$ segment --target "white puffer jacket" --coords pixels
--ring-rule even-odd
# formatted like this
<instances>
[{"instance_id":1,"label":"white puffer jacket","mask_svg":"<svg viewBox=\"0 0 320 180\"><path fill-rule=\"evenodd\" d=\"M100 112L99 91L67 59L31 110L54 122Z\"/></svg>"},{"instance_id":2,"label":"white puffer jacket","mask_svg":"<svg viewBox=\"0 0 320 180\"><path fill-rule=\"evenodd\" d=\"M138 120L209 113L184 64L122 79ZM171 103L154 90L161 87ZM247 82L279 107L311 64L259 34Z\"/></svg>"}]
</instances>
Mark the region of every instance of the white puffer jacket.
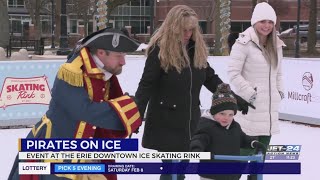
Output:
<instances>
[{"instance_id":1,"label":"white puffer jacket","mask_svg":"<svg viewBox=\"0 0 320 180\"><path fill-rule=\"evenodd\" d=\"M230 83L235 89L237 94L247 101L253 96L255 92L254 88L257 88L257 94L256 99L253 103L256 109L249 108L249 111L247 115L242 115L239 111L234 119L239 122L244 132L249 135L254 136L261 136L265 135L268 136L279 133L278 118L278 110L281 97L279 91L283 92L281 68L282 56L282 46L285 46L283 42L278 38L277 40L278 60L278 67L274 68L268 63L263 55L259 45L259 40L253 28L251 27L239 35L239 37L233 47L230 55L231 59L228 69L228 74L230 79Z\"/></svg>"}]
</instances>

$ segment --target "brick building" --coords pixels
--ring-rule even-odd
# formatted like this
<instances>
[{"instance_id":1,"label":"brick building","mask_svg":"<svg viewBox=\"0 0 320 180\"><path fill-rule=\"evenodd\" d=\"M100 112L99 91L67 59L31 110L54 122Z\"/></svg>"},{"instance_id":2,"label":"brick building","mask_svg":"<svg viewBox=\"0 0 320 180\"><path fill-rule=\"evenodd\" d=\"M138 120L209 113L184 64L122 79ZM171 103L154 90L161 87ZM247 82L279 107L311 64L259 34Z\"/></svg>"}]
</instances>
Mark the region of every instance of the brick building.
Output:
<instances>
[{"instance_id":1,"label":"brick building","mask_svg":"<svg viewBox=\"0 0 320 180\"><path fill-rule=\"evenodd\" d=\"M147 41L149 36L150 18L151 7L150 6L150 0L136 0L117 7L112 13L109 21L111 26L118 28L127 27L133 36L139 38L142 42ZM168 11L174 6L180 4L184 4L193 8L199 16L200 24L204 34L214 34L215 31L214 26L215 13L214 8L214 0L154 0L154 28L157 28L163 21ZM25 2L24 0L7 0L8 4L8 9L10 24L10 31L12 35L25 37L30 39L34 34L33 25L26 9ZM252 7L251 0L231 0L231 31L238 32L242 31L250 26L250 22ZM297 14L297 0L277 0L274 7L278 15L280 31L285 30L296 24ZM83 37L85 30L88 34L97 30L94 16L89 22L88 28L84 29L83 21L77 17L74 13L69 11L67 19L67 28L69 43L72 46L79 39ZM52 31L51 26L51 14L47 11L41 11L40 19L41 23L41 35L50 39ZM303 25L308 23L308 8L304 1L301 1L301 21ZM68 0L67 6L72 6L72 0ZM49 2L46 8L50 9L51 5ZM320 9L320 0L318 0L318 9ZM318 17L320 17L320 11L318 11Z\"/></svg>"},{"instance_id":2,"label":"brick building","mask_svg":"<svg viewBox=\"0 0 320 180\"><path fill-rule=\"evenodd\" d=\"M212 0L157 0L155 7L155 27L159 26L164 19L168 11L174 6L179 4L183 4L187 5L191 7L196 11L199 16L201 26L204 34L214 34L214 4ZM240 32L244 30L250 26L250 22L252 9L252 5L251 0L231 0L231 31ZM280 31L285 30L291 27L296 24L297 18L297 0L277 0L274 5L274 9L278 15L278 21L280 21ZM309 9L305 3L305 1L301 1L301 24L307 24L308 22ZM320 21L320 0L318 0L318 16ZM213 21L209 20L213 19Z\"/></svg>"}]
</instances>

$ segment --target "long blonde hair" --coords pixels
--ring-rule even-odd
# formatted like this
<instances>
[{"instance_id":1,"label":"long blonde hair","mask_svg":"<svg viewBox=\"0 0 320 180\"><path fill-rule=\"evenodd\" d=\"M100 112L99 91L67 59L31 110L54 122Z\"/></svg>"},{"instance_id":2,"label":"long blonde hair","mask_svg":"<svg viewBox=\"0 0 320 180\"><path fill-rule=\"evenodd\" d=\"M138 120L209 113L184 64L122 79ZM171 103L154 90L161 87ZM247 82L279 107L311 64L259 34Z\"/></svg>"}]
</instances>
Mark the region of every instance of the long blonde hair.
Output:
<instances>
[{"instance_id":1,"label":"long blonde hair","mask_svg":"<svg viewBox=\"0 0 320 180\"><path fill-rule=\"evenodd\" d=\"M277 44L277 40L276 29L274 25L272 32L267 36L266 42L266 46L264 47L261 45L263 53L265 56L268 63L272 65L272 67L276 68L278 64L278 59ZM261 42L261 38L254 25L254 29L259 39L260 44Z\"/></svg>"},{"instance_id":2,"label":"long blonde hair","mask_svg":"<svg viewBox=\"0 0 320 180\"><path fill-rule=\"evenodd\" d=\"M185 46L182 41L184 33L184 29L188 28L193 29L192 35L191 39L195 42L194 67L201 69L207 67L207 59L208 55L207 48L202 36L198 21L197 15L194 10L189 7L185 5L177 5L172 8L168 13L166 18L160 27L151 38L146 51L147 55L152 51L155 45L159 45L160 49L158 56L160 60L161 66L167 73L169 69L174 68L180 73L182 69L190 65L190 60Z\"/></svg>"}]
</instances>

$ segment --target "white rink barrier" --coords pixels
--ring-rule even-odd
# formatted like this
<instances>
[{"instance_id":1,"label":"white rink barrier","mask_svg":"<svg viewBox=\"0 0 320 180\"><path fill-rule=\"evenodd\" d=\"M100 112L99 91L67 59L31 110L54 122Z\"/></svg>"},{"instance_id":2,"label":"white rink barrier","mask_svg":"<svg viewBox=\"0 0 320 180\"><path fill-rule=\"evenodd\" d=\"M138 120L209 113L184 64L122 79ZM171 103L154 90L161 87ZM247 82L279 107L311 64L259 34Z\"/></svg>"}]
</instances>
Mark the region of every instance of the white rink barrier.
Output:
<instances>
[{"instance_id":1,"label":"white rink barrier","mask_svg":"<svg viewBox=\"0 0 320 180\"><path fill-rule=\"evenodd\" d=\"M24 61L0 61L0 127L32 125L39 120L46 111L51 97L51 90L58 68L65 60L28 60ZM285 58L282 65L285 90L285 99L282 101L280 109L280 118L282 119L305 123L320 125L320 66L320 58L301 58L297 59L293 58ZM137 89L143 70L146 57L139 55L128 55L126 58L126 64L123 68L122 74L118 76L123 91L133 95ZM224 82L228 83L227 70L228 56L220 56L216 57L210 56L208 59L209 63ZM212 93L205 88L202 88L200 96L201 104L201 109L210 109Z\"/></svg>"}]
</instances>

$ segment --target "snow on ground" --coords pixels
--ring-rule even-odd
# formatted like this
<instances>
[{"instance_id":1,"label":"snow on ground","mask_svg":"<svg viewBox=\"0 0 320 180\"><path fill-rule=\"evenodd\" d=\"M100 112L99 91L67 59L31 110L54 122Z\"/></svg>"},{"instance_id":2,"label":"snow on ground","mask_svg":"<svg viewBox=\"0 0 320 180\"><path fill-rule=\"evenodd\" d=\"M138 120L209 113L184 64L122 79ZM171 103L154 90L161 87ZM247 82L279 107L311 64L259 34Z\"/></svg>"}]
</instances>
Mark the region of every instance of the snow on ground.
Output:
<instances>
[{"instance_id":1,"label":"snow on ground","mask_svg":"<svg viewBox=\"0 0 320 180\"><path fill-rule=\"evenodd\" d=\"M281 180L285 179L292 180L319 180L317 170L320 171L319 166L320 158L317 154L319 151L320 145L320 141L316 138L320 137L320 129L318 128L295 124L288 122L281 121L280 125L281 133L272 137L271 144L278 145L286 145L290 144L295 145L302 145L301 155L298 161L285 161L288 162L301 162L301 175L264 175L264 180ZM24 129L0 129L0 143L2 147L0 155L0 180L7 179L9 173L11 169L13 162L18 150L17 147L18 138L23 138L27 135L31 128ZM126 179L135 180L142 179L155 180L159 179L159 175L119 175L119 180L128 180ZM142 139L143 131L142 127L139 134L135 134L132 138L138 138L140 143ZM187 175L186 180L198 180L200 176L196 175ZM150 150L142 148L140 144L139 151L150 151ZM244 175L240 180L245 180L246 178Z\"/></svg>"}]
</instances>

